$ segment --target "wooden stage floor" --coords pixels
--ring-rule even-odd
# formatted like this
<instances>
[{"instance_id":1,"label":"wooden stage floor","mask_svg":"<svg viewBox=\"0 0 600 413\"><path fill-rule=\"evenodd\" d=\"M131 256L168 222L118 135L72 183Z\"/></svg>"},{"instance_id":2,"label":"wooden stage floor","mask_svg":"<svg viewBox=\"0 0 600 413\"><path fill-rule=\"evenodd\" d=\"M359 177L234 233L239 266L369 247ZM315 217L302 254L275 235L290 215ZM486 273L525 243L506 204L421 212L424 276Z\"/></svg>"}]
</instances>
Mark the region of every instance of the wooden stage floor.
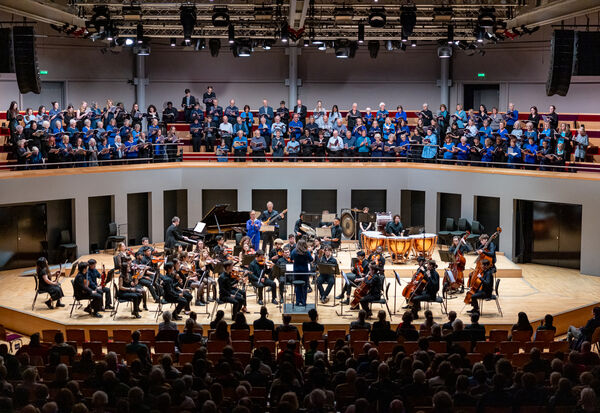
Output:
<instances>
[{"instance_id":1,"label":"wooden stage floor","mask_svg":"<svg viewBox=\"0 0 600 413\"><path fill-rule=\"evenodd\" d=\"M516 265L502 255L498 255L498 262L500 283L499 294L503 317L499 314L493 301L485 303L481 320L489 328L507 328L515 322L519 311L525 311L533 322L539 322L547 313L554 314L559 335L565 332L569 325L582 325L590 316L592 307L600 302L600 277L586 276L575 270L531 264ZM39 297L33 312L31 308L34 291L34 278L21 275L26 268L0 272L0 281L3 287L0 291L0 323L12 330L26 334L45 329L81 328L86 329L108 329L148 327L156 324L153 312L142 312L142 318L137 320L132 318L127 307L122 305L116 320L109 317L107 311L102 319L93 319L81 310L74 310L73 318L69 318L70 305L73 299L70 279L62 278L66 308L49 310L43 303L44 299ZM386 280L392 284L389 290L389 302L392 312L396 311L392 318L392 324L396 325L401 321L402 307L405 303L400 293L416 267L415 263L392 265L389 261L386 265ZM347 328L357 313L344 306L345 317L339 316L340 307L337 300L333 308L333 292L330 301L324 305L317 303L320 321L329 328ZM448 300L448 310L456 311L461 319L468 322L469 316L465 311L471 308L463 303L464 295ZM356 255L352 243L344 243L344 249L349 247L352 251L342 250L337 254L342 271L350 270L350 257ZM259 308L255 296L251 292L248 301L249 312L247 316L249 324L257 317ZM112 254L101 254L80 257L87 260L92 257L112 269ZM268 307L271 319L278 323L281 318L281 308L269 303ZM208 324L209 318L204 312L207 308L192 306L192 310L198 313L199 323ZM439 304L432 304L431 308L437 321L446 320ZM403 286L394 286L393 269L399 272ZM467 256L467 268L471 267L475 257ZM150 310L155 309L157 305L150 298L148 304ZM336 290L340 291L342 281L339 277L336 281ZM314 301L314 295L309 295L309 302ZM213 308L212 302L208 308L209 313ZM445 265L439 265L442 272ZM381 307L374 306L375 312ZM229 306L226 314L229 318ZM179 322L182 329L183 322Z\"/></svg>"}]
</instances>

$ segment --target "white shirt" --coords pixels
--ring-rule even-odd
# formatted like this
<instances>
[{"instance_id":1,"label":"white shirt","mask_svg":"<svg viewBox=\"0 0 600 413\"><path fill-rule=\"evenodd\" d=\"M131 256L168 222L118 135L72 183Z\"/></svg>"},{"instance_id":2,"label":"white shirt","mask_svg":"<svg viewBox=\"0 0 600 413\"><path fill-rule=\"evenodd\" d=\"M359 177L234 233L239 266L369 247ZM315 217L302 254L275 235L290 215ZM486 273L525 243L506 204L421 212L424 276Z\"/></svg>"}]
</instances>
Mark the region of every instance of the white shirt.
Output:
<instances>
[{"instance_id":1,"label":"white shirt","mask_svg":"<svg viewBox=\"0 0 600 413\"><path fill-rule=\"evenodd\" d=\"M332 151L338 151L343 149L343 140L338 136L336 137L332 136L328 141L327 147Z\"/></svg>"}]
</instances>

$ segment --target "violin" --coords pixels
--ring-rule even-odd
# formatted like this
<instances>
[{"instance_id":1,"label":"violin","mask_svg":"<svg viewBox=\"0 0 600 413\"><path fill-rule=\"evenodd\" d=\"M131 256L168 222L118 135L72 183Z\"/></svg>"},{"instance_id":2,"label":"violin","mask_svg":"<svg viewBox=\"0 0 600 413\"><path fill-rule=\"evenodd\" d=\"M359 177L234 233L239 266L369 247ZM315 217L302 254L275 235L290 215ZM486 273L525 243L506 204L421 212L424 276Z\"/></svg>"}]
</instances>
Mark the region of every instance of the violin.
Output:
<instances>
[{"instance_id":1,"label":"violin","mask_svg":"<svg viewBox=\"0 0 600 413\"><path fill-rule=\"evenodd\" d=\"M258 265L262 266L266 266L265 265L270 268L273 264L273 262L272 261L265 258L257 258L256 260Z\"/></svg>"},{"instance_id":2,"label":"violin","mask_svg":"<svg viewBox=\"0 0 600 413\"><path fill-rule=\"evenodd\" d=\"M355 271L358 276L362 276L364 271L363 266L364 259L356 259L354 266Z\"/></svg>"},{"instance_id":3,"label":"violin","mask_svg":"<svg viewBox=\"0 0 600 413\"><path fill-rule=\"evenodd\" d=\"M107 280L107 276L104 263L103 265L102 263L102 269L100 286L103 288L106 286Z\"/></svg>"}]
</instances>

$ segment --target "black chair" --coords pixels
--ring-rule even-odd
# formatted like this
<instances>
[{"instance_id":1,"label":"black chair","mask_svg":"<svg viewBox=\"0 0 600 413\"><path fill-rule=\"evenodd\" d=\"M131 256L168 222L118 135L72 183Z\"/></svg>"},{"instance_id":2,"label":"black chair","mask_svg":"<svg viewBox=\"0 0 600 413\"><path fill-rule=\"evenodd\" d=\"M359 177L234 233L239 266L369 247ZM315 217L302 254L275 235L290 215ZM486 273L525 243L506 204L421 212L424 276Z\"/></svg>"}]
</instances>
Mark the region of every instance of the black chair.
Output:
<instances>
[{"instance_id":1,"label":"black chair","mask_svg":"<svg viewBox=\"0 0 600 413\"><path fill-rule=\"evenodd\" d=\"M125 299L119 298L117 292L118 292L118 288L116 282L113 281L113 294L114 304L115 302L114 308L110 314L110 317L112 317L114 321L116 318L120 302L121 303L126 303L124 304L130 303L133 307L133 302Z\"/></svg>"},{"instance_id":2,"label":"black chair","mask_svg":"<svg viewBox=\"0 0 600 413\"><path fill-rule=\"evenodd\" d=\"M471 226L466 218L459 218L457 228L457 230L451 233L453 237L456 236L460 237L464 236L467 231L470 231Z\"/></svg>"},{"instance_id":3,"label":"black chair","mask_svg":"<svg viewBox=\"0 0 600 413\"><path fill-rule=\"evenodd\" d=\"M39 283L38 279L37 274L34 274L35 286L35 294L33 300L31 309L33 311L39 294L47 294L48 296L48 298L50 298L49 293L45 291L39 291Z\"/></svg>"},{"instance_id":4,"label":"black chair","mask_svg":"<svg viewBox=\"0 0 600 413\"><path fill-rule=\"evenodd\" d=\"M69 318L72 318L72 315L75 307L80 308L84 305L80 302L83 300L87 300L89 306L89 304L92 299L90 298L86 298L80 299L75 296L75 294L73 294L73 303L71 304L71 308ZM71 280L72 287L73 291L75 291L74 286L74 280Z\"/></svg>"},{"instance_id":5,"label":"black chair","mask_svg":"<svg viewBox=\"0 0 600 413\"><path fill-rule=\"evenodd\" d=\"M71 235L69 230L62 230L60 234L60 242L59 246L64 253L63 258L67 260L71 258L75 259L77 255L77 244L72 241Z\"/></svg>"},{"instance_id":6,"label":"black chair","mask_svg":"<svg viewBox=\"0 0 600 413\"><path fill-rule=\"evenodd\" d=\"M393 317L388 304L390 283L386 282L385 283L386 285L385 290L385 294L382 295L379 300L375 300L375 301L369 303L370 308L372 308L372 304L386 305L385 306L388 312L390 319L391 322Z\"/></svg>"},{"instance_id":7,"label":"black chair","mask_svg":"<svg viewBox=\"0 0 600 413\"><path fill-rule=\"evenodd\" d=\"M494 294L492 294L490 298L487 298L480 300L480 314L483 314L483 306L484 302L491 301L495 301L497 308L498 311L501 317L503 317L503 315L499 302L499 289L500 279L496 277L495 283Z\"/></svg>"},{"instance_id":8,"label":"black chair","mask_svg":"<svg viewBox=\"0 0 600 413\"><path fill-rule=\"evenodd\" d=\"M478 241L479 237L483 232L484 228L479 221L473 220L471 224L471 234L467 237L467 241L474 249Z\"/></svg>"},{"instance_id":9,"label":"black chair","mask_svg":"<svg viewBox=\"0 0 600 413\"><path fill-rule=\"evenodd\" d=\"M109 234L106 240L104 248L105 252L107 250L109 243L110 243L114 250L114 245L115 243L124 242L126 238L126 237L118 234L118 227L116 223L112 222L110 223L109 224Z\"/></svg>"},{"instance_id":10,"label":"black chair","mask_svg":"<svg viewBox=\"0 0 600 413\"><path fill-rule=\"evenodd\" d=\"M436 296L434 300L428 300L424 301L424 306L426 310L428 310L430 306L431 303L439 303L440 305L442 314L447 314L447 304L446 299L436 294Z\"/></svg>"},{"instance_id":11,"label":"black chair","mask_svg":"<svg viewBox=\"0 0 600 413\"><path fill-rule=\"evenodd\" d=\"M438 244L449 245L453 236L452 233L455 229L455 223L454 218L445 218L444 230L438 232Z\"/></svg>"}]
</instances>

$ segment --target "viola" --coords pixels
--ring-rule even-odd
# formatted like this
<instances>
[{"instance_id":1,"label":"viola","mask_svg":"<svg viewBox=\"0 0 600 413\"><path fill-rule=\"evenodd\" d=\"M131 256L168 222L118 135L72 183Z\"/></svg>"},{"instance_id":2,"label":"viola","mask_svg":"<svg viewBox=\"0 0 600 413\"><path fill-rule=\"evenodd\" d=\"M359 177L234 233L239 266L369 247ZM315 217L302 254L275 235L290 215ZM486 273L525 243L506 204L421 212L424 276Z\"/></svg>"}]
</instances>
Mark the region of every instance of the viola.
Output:
<instances>
[{"instance_id":1,"label":"viola","mask_svg":"<svg viewBox=\"0 0 600 413\"><path fill-rule=\"evenodd\" d=\"M363 264L364 260L362 259L357 259L355 262L354 268L357 274L357 275L361 276L363 273Z\"/></svg>"}]
</instances>

